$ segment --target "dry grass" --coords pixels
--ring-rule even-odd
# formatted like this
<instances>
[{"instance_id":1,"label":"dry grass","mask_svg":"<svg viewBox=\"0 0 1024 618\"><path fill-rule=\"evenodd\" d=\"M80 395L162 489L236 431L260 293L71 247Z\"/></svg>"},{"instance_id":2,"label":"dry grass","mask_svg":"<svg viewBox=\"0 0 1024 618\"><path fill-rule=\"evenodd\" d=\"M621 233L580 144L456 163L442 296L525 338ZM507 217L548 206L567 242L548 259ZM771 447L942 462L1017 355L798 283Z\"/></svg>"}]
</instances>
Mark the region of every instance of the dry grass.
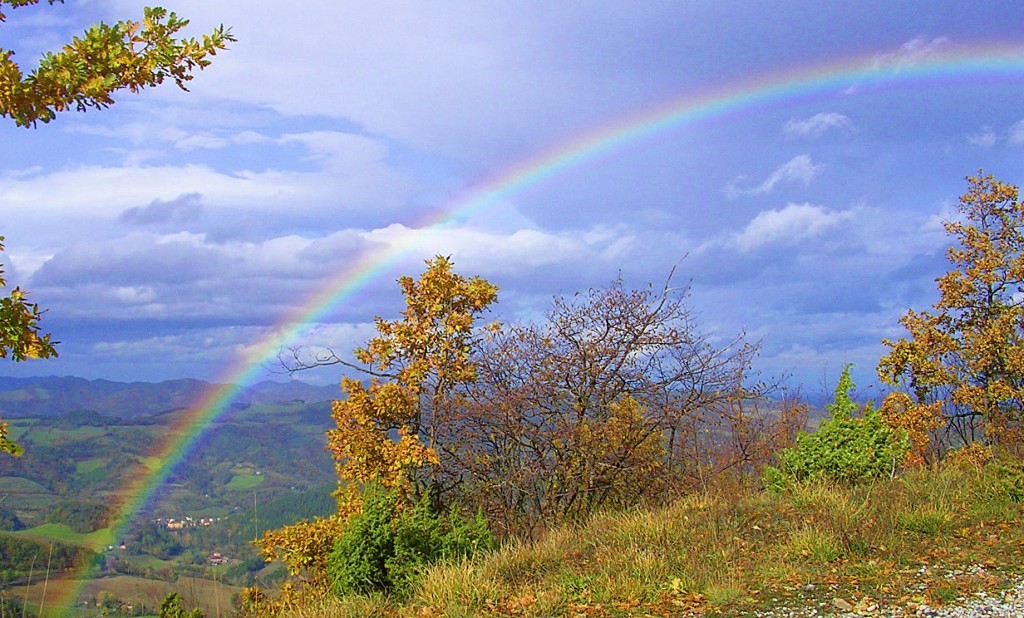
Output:
<instances>
[{"instance_id":1,"label":"dry grass","mask_svg":"<svg viewBox=\"0 0 1024 618\"><path fill-rule=\"evenodd\" d=\"M534 543L514 543L479 561L439 566L426 573L417 594L401 607L382 597L324 601L292 614L304 618L335 616L609 616L742 615L777 604L815 604L839 597L852 603L910 604L925 601L937 604L981 587L997 587L1024 566L1024 512L1008 481L995 471L916 471L894 481L854 489L811 484L780 495L757 493L731 497L707 495L690 496L660 510L598 515L583 526L558 528Z\"/></svg>"}]
</instances>

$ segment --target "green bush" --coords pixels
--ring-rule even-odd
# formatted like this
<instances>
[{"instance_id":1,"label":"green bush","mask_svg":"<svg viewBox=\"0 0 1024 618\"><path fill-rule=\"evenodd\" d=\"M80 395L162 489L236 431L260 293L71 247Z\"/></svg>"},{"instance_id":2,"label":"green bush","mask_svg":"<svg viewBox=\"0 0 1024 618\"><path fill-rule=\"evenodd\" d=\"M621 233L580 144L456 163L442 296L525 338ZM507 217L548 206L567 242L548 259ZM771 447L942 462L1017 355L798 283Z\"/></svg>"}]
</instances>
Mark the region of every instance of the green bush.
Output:
<instances>
[{"instance_id":1,"label":"green bush","mask_svg":"<svg viewBox=\"0 0 1024 618\"><path fill-rule=\"evenodd\" d=\"M892 476L905 455L910 445L905 435L900 435L882 422L880 413L870 402L865 406L862 418L853 418L858 406L850 397L849 392L854 386L849 374L851 365L847 365L843 371L836 389L833 403L826 406L831 418L823 421L814 434L800 433L797 437L795 447L780 451L778 468L770 467L766 469L763 480L766 486L773 489L783 489L792 483L816 479L856 484Z\"/></svg>"},{"instance_id":2,"label":"green bush","mask_svg":"<svg viewBox=\"0 0 1024 618\"><path fill-rule=\"evenodd\" d=\"M14 596L7 596L11 593L5 592L0 595L0 615L5 617L9 616L13 618L39 618L38 614L31 610L28 610L22 600Z\"/></svg>"},{"instance_id":3,"label":"green bush","mask_svg":"<svg viewBox=\"0 0 1024 618\"><path fill-rule=\"evenodd\" d=\"M23 529L24 525L13 511L0 507L0 530L5 531L15 531Z\"/></svg>"},{"instance_id":4,"label":"green bush","mask_svg":"<svg viewBox=\"0 0 1024 618\"><path fill-rule=\"evenodd\" d=\"M182 598L178 593L170 593L161 604L159 618L205 618L205 614L199 609L186 610L181 606Z\"/></svg>"},{"instance_id":5,"label":"green bush","mask_svg":"<svg viewBox=\"0 0 1024 618\"><path fill-rule=\"evenodd\" d=\"M354 517L343 536L337 541L329 558L327 570L333 592L339 596L377 592L389 593L401 598L409 595L425 566L443 560L457 560L494 547L494 538L481 514L467 520L453 510L446 518L433 510L427 497L411 507L403 508L395 494L372 485L364 492L362 513Z\"/></svg>"},{"instance_id":6,"label":"green bush","mask_svg":"<svg viewBox=\"0 0 1024 618\"><path fill-rule=\"evenodd\" d=\"M998 490L1013 502L1017 503L1024 502L1024 463L1007 460L998 460L989 464L989 468L994 474L997 480L996 485Z\"/></svg>"}]
</instances>

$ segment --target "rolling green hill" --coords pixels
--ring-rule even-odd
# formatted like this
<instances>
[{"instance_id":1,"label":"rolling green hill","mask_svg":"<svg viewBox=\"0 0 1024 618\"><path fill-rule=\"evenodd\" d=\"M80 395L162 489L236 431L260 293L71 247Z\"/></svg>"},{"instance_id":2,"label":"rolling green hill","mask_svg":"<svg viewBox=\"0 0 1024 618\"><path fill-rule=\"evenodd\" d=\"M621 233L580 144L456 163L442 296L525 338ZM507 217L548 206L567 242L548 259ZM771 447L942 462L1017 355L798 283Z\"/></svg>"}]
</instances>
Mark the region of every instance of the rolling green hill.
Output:
<instances>
[{"instance_id":1,"label":"rolling green hill","mask_svg":"<svg viewBox=\"0 0 1024 618\"><path fill-rule=\"evenodd\" d=\"M194 381L179 381L157 384L124 384L68 378L20 379L0 378L0 415L11 420L11 435L26 449L22 458L0 457L0 537L13 542L102 548L126 541L126 548L107 551L103 557L106 570L153 578L212 577L245 583L263 576L263 566L250 542L260 531L333 511L333 464L326 450L324 431L331 425L329 400L338 388L313 387L299 383L257 385L240 396L238 403L211 424L179 460L143 512L113 537L110 523L111 505L119 504L126 479L154 472L167 461L159 456L169 434L179 426L189 400L211 385ZM180 530L168 530L156 518L199 521ZM206 557L215 551L230 558L230 565L210 567ZM17 577L21 564L7 564L8 576Z\"/></svg>"}]
</instances>

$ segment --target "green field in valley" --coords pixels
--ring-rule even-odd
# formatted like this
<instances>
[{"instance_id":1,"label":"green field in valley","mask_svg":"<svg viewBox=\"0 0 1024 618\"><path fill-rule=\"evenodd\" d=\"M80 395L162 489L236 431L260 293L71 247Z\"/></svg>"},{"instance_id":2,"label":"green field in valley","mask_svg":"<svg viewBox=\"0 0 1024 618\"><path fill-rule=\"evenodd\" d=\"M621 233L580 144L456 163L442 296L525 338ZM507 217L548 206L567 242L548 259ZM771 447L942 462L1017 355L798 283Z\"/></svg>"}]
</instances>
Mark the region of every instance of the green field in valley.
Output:
<instances>
[{"instance_id":1,"label":"green field in valley","mask_svg":"<svg viewBox=\"0 0 1024 618\"><path fill-rule=\"evenodd\" d=\"M103 427L96 427L86 426L73 428L41 427L35 426L29 435L27 442L43 446L52 446L58 444L83 442L99 438L107 434L107 429Z\"/></svg>"},{"instance_id":2,"label":"green field in valley","mask_svg":"<svg viewBox=\"0 0 1024 618\"><path fill-rule=\"evenodd\" d=\"M76 474L88 474L101 468L107 460L99 458L94 458L92 459L88 459L76 462Z\"/></svg>"},{"instance_id":3,"label":"green field in valley","mask_svg":"<svg viewBox=\"0 0 1024 618\"><path fill-rule=\"evenodd\" d=\"M113 531L109 528L103 528L84 534L75 532L65 524L46 523L35 527L8 534L40 540L53 540L94 549L103 547L112 543Z\"/></svg>"},{"instance_id":4,"label":"green field in valley","mask_svg":"<svg viewBox=\"0 0 1024 618\"><path fill-rule=\"evenodd\" d=\"M230 482L226 485L226 489L231 490L247 490L252 489L264 483L265 477L261 475L251 474L241 474L233 476Z\"/></svg>"},{"instance_id":5,"label":"green field in valley","mask_svg":"<svg viewBox=\"0 0 1024 618\"><path fill-rule=\"evenodd\" d=\"M27 433L34 423L35 419L17 419L8 421L8 437L16 442L17 442Z\"/></svg>"}]
</instances>

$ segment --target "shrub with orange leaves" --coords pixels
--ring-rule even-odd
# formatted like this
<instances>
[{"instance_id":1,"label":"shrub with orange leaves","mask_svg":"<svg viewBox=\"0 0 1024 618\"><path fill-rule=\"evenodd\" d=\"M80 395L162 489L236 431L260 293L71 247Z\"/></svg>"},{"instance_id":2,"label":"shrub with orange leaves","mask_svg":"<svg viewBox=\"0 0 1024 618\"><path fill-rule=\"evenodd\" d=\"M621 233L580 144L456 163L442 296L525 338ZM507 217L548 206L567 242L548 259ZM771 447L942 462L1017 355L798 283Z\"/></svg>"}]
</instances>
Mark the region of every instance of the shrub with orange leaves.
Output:
<instances>
[{"instance_id":1,"label":"shrub with orange leaves","mask_svg":"<svg viewBox=\"0 0 1024 618\"><path fill-rule=\"evenodd\" d=\"M897 391L887 395L880 409L882 421L889 427L905 432L910 445L903 463L903 467L914 467L922 465L929 459L935 460L929 456L929 450L932 446L932 433L943 425L940 403L921 405L914 402L906 393Z\"/></svg>"},{"instance_id":2,"label":"shrub with orange leaves","mask_svg":"<svg viewBox=\"0 0 1024 618\"><path fill-rule=\"evenodd\" d=\"M956 468L979 471L994 460L995 453L993 447L983 445L977 442L974 442L952 451L947 454L944 464Z\"/></svg>"}]
</instances>

